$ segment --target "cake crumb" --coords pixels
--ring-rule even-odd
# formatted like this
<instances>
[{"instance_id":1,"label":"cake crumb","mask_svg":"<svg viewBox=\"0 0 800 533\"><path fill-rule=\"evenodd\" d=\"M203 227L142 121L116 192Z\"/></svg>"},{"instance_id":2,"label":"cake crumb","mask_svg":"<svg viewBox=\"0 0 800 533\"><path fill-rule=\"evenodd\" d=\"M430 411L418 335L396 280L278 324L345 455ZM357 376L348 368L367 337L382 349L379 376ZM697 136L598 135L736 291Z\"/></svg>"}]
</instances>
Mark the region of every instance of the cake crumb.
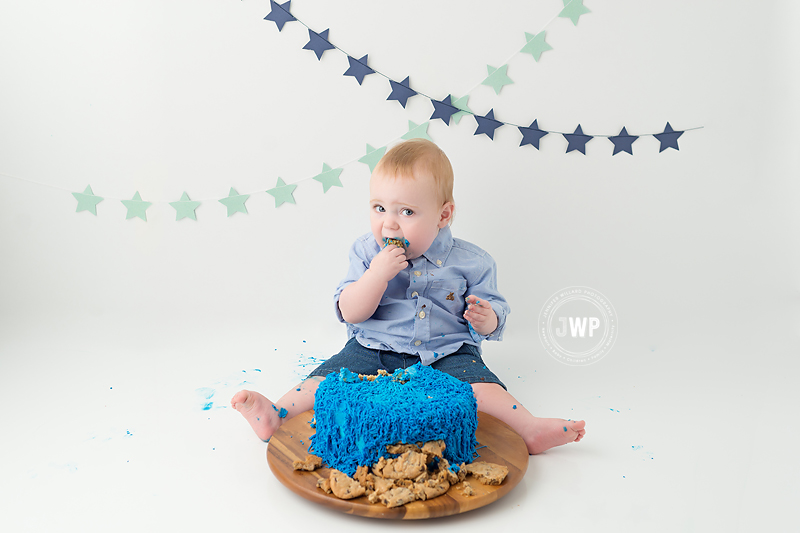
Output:
<instances>
[{"instance_id":1,"label":"cake crumb","mask_svg":"<svg viewBox=\"0 0 800 533\"><path fill-rule=\"evenodd\" d=\"M328 494L332 494L332 491L329 478L319 478L317 481L317 487L319 488Z\"/></svg>"},{"instance_id":2,"label":"cake crumb","mask_svg":"<svg viewBox=\"0 0 800 533\"><path fill-rule=\"evenodd\" d=\"M322 460L319 456L308 454L303 462L298 460L293 461L293 469L296 470L312 471L322 466Z\"/></svg>"},{"instance_id":3,"label":"cake crumb","mask_svg":"<svg viewBox=\"0 0 800 533\"><path fill-rule=\"evenodd\" d=\"M367 490L357 481L338 470L332 469L330 475L330 486L333 493L335 495L341 499L352 499L364 495Z\"/></svg>"},{"instance_id":4,"label":"cake crumb","mask_svg":"<svg viewBox=\"0 0 800 533\"><path fill-rule=\"evenodd\" d=\"M481 483L487 485L501 485L508 473L508 467L486 462L480 461L465 465L464 469L468 475L469 473Z\"/></svg>"},{"instance_id":5,"label":"cake crumb","mask_svg":"<svg viewBox=\"0 0 800 533\"><path fill-rule=\"evenodd\" d=\"M416 498L413 492L409 488L403 487L396 487L379 496L378 500L389 508L398 507L414 501Z\"/></svg>"},{"instance_id":6,"label":"cake crumb","mask_svg":"<svg viewBox=\"0 0 800 533\"><path fill-rule=\"evenodd\" d=\"M462 494L468 497L474 496L476 493L475 491L469 482L465 481L463 483Z\"/></svg>"}]
</instances>

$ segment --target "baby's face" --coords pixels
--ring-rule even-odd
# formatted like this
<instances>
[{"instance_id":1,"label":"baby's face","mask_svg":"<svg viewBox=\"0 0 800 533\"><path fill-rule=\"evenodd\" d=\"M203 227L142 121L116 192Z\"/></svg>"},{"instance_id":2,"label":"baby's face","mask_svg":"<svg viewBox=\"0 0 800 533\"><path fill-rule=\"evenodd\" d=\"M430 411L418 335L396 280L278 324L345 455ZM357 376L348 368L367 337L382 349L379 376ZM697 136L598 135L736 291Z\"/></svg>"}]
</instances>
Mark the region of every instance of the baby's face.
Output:
<instances>
[{"instance_id":1,"label":"baby's face","mask_svg":"<svg viewBox=\"0 0 800 533\"><path fill-rule=\"evenodd\" d=\"M452 210L450 202L442 205L439 200L432 176L423 175L415 177L387 177L378 172L373 174L370 181L370 218L372 232L379 246L383 247L384 238L391 238L409 241L406 256L408 260L421 256L430 246L438 234L439 229L447 225Z\"/></svg>"}]
</instances>

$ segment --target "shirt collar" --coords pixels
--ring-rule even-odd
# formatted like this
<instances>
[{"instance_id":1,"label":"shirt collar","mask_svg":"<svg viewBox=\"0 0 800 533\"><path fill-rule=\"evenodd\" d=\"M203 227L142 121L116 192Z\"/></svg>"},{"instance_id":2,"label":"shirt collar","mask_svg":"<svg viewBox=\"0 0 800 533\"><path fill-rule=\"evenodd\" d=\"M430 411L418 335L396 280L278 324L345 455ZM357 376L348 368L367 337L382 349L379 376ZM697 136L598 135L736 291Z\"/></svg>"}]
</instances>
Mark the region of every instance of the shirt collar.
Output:
<instances>
[{"instance_id":1,"label":"shirt collar","mask_svg":"<svg viewBox=\"0 0 800 533\"><path fill-rule=\"evenodd\" d=\"M438 267L442 267L453 245L453 237L449 226L445 226L444 228L440 228L436 238L426 252L422 254L426 259Z\"/></svg>"}]
</instances>

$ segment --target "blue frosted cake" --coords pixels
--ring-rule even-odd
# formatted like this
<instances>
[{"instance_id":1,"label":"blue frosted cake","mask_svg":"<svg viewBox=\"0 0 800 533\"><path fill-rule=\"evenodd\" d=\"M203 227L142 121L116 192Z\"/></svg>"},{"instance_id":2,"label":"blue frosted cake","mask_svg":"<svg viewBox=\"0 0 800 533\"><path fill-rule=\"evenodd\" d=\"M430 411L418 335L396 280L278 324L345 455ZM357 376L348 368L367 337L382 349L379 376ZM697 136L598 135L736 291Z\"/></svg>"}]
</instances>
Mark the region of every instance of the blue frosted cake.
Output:
<instances>
[{"instance_id":1,"label":"blue frosted cake","mask_svg":"<svg viewBox=\"0 0 800 533\"><path fill-rule=\"evenodd\" d=\"M316 432L312 439L311 451L331 467L353 477L358 466L375 464L381 456L387 455L385 446L400 443L409 444L439 440L445 441L444 457L452 464L471 463L476 446L477 405L471 386L447 374L418 363L405 370L399 369L392 374L362 377L346 369L330 374L319 384L314 403Z\"/></svg>"}]
</instances>

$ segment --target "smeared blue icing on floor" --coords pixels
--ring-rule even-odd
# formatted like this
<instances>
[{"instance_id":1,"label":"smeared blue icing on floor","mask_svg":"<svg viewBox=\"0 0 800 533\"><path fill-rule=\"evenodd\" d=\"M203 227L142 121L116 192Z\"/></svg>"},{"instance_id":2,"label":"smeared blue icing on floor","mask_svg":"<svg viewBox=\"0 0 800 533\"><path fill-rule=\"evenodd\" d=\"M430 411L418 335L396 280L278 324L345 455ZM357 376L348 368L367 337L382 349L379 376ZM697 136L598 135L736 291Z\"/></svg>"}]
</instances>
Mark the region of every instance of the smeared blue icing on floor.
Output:
<instances>
[{"instance_id":1,"label":"smeared blue icing on floor","mask_svg":"<svg viewBox=\"0 0 800 533\"><path fill-rule=\"evenodd\" d=\"M642 461L653 460L654 458L652 453L648 451L643 449L644 447L640 445L632 445L631 448L633 452L636 452L636 454Z\"/></svg>"},{"instance_id":2,"label":"smeared blue icing on floor","mask_svg":"<svg viewBox=\"0 0 800 533\"><path fill-rule=\"evenodd\" d=\"M258 368L247 370L242 370L231 375L227 378L216 382L209 386L199 388L195 389L195 393L199 400L199 406L202 411L208 411L214 409L225 409L230 407L230 400L236 392L246 388L257 389L257 384L254 380L261 378L262 370Z\"/></svg>"},{"instance_id":3,"label":"smeared blue icing on floor","mask_svg":"<svg viewBox=\"0 0 800 533\"><path fill-rule=\"evenodd\" d=\"M296 364L295 375L304 380L308 375L312 371L327 360L330 357L322 357L300 353Z\"/></svg>"}]
</instances>

